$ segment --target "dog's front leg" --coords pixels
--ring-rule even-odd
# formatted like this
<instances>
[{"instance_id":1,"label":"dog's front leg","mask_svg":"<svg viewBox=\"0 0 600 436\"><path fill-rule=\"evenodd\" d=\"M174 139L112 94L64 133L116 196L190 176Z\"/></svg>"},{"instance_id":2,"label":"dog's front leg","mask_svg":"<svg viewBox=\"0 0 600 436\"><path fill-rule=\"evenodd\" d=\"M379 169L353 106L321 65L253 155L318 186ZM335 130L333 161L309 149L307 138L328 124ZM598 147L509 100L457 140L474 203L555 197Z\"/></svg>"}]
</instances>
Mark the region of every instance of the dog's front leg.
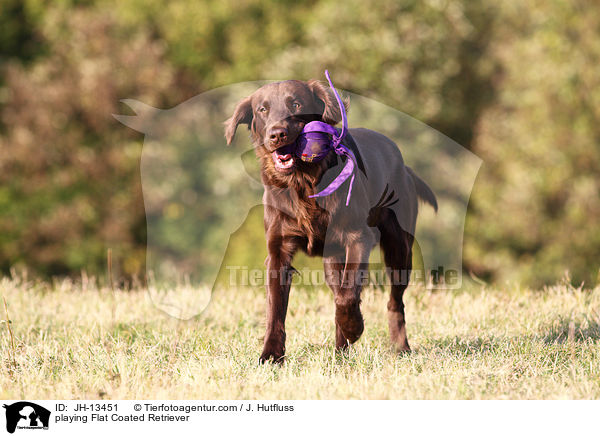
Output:
<instances>
[{"instance_id":1,"label":"dog's front leg","mask_svg":"<svg viewBox=\"0 0 600 436\"><path fill-rule=\"evenodd\" d=\"M336 348L341 349L358 340L364 329L364 323L360 308L360 295L364 284L368 278L368 259L372 244L365 240L359 240L350 244L346 248L346 253L344 261L340 263L340 258L327 258L324 262L326 279L333 291L336 308L335 314L336 332Z\"/></svg>"},{"instance_id":2,"label":"dog's front leg","mask_svg":"<svg viewBox=\"0 0 600 436\"><path fill-rule=\"evenodd\" d=\"M263 351L260 357L260 363L263 363L271 359L275 362L282 363L285 353L285 341L286 337L285 328L285 322L292 276L291 260L293 253L293 248L290 243L285 244L275 239L269 241L268 245L269 253L267 260L267 270L268 274L267 287L267 323Z\"/></svg>"}]
</instances>

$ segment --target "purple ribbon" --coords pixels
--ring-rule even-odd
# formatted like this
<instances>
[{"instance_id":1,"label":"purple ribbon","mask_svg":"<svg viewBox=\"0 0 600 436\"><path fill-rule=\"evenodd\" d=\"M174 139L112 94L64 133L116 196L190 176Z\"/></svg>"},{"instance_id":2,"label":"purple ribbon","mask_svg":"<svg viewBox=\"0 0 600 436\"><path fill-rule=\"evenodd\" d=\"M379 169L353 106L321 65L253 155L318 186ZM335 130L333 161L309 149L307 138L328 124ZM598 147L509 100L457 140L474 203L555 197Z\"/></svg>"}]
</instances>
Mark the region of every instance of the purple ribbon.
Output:
<instances>
[{"instance_id":1,"label":"purple ribbon","mask_svg":"<svg viewBox=\"0 0 600 436\"><path fill-rule=\"evenodd\" d=\"M346 165L337 177L324 189L320 192L309 196L310 198L327 196L335 191L351 176L346 202L346 207L349 204L352 188L355 176L354 171L356 164L356 158L352 151L345 146L342 142L348 130L347 123L347 118L345 108L339 95L332 83L331 79L326 69L325 75L334 94L339 105L342 117L342 128L340 132L329 124L318 121L314 121L306 124L298 140L298 146L296 149L297 156L304 160L310 161L323 159L332 147L337 155L343 155L347 157ZM331 135L331 140L325 135Z\"/></svg>"}]
</instances>

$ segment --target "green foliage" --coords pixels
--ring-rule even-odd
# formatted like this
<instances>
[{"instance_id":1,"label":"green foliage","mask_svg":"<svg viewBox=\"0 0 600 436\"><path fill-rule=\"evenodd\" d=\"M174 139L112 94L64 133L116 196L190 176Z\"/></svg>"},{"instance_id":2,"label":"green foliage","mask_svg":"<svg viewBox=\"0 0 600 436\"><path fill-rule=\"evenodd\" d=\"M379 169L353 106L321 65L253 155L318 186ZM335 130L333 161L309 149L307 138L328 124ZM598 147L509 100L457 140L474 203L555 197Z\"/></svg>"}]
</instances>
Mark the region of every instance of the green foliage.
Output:
<instances>
[{"instance_id":1,"label":"green foliage","mask_svg":"<svg viewBox=\"0 0 600 436\"><path fill-rule=\"evenodd\" d=\"M27 68L13 61L3 68L6 98L1 116L7 131L1 138L0 213L0 259L3 269L21 263L43 274L63 274L77 272L82 269L103 270L107 246L112 246L120 259L128 259L123 266L127 273L138 273L143 263L143 235L144 219L138 170L140 145L130 131L115 128L118 124L110 115L118 111L118 99L130 95L138 95L152 105L169 104L164 95L173 84L174 71L164 61L162 48L143 31L129 37L126 47L121 42L122 30L108 12L81 9L73 10L67 15L59 8L47 10L40 31L50 52Z\"/></svg>"},{"instance_id":2,"label":"green foliage","mask_svg":"<svg viewBox=\"0 0 600 436\"><path fill-rule=\"evenodd\" d=\"M16 58L26 61L30 60L42 51L42 45L38 39L39 13L39 9L35 7L35 1L11 0L4 0L0 6L0 66L3 61Z\"/></svg>"},{"instance_id":3,"label":"green foliage","mask_svg":"<svg viewBox=\"0 0 600 436\"><path fill-rule=\"evenodd\" d=\"M166 45L170 59L174 65L192 75L204 90L234 82L263 79L265 62L273 61L271 53L285 52L289 47L303 43L308 11L316 1L300 2L289 0L269 0L265 1L237 0L190 2L186 0L134 0L127 2L104 1L115 9L122 21L135 28L149 26Z\"/></svg>"},{"instance_id":4,"label":"green foliage","mask_svg":"<svg viewBox=\"0 0 600 436\"><path fill-rule=\"evenodd\" d=\"M473 206L467 228L466 261L474 270L492 272L501 279L524 279L529 282L548 283L568 269L574 281L592 283L597 280L600 254L600 230L596 224L600 219L600 150L598 143L600 136L600 78L597 73L600 45L599 41L600 15L590 2L549 2L530 9L521 5L505 8L505 27L498 31L490 55L503 64L503 72L498 82L498 95L494 104L482 113L474 148L485 161L472 200Z\"/></svg>"}]
</instances>

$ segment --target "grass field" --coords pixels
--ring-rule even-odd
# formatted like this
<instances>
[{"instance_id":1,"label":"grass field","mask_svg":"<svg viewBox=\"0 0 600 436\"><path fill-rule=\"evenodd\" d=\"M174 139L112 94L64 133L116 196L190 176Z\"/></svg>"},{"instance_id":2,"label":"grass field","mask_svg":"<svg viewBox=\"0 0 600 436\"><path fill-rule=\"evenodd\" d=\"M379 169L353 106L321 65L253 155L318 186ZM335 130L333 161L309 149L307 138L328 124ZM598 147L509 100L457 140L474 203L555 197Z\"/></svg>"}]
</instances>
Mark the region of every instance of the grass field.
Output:
<instances>
[{"instance_id":1,"label":"grass field","mask_svg":"<svg viewBox=\"0 0 600 436\"><path fill-rule=\"evenodd\" d=\"M583 290L561 285L541 291L512 287L445 292L433 292L411 286L406 295L408 335L414 352L404 356L395 355L388 341L385 294L375 289L365 289L362 304L366 325L364 336L344 355L334 353L333 300L329 291L292 289L287 326L287 360L285 366L258 366L264 322L264 290L248 288L217 293L203 317L183 322L158 311L144 291L112 291L108 289L85 289L67 281L49 285L2 279L0 291L7 301L14 342L13 346L6 323L0 323L0 397L4 399L97 398L110 399L157 398L182 399L600 399L600 289Z\"/></svg>"}]
</instances>

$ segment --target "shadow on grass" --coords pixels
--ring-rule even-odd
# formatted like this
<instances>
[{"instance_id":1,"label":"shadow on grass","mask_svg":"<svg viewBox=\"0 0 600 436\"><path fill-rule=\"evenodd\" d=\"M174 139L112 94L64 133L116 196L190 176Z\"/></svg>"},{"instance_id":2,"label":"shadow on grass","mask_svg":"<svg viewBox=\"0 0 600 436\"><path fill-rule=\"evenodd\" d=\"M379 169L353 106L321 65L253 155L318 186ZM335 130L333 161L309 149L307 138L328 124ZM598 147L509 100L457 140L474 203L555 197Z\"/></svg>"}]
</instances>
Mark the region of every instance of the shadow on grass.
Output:
<instances>
[{"instance_id":1,"label":"shadow on grass","mask_svg":"<svg viewBox=\"0 0 600 436\"><path fill-rule=\"evenodd\" d=\"M599 320L587 315L583 315L582 319L573 320L565 317L561 317L548 326L545 330L542 335L544 342L548 344L561 344L567 342L573 342L578 343L590 341L596 342L600 340L600 325Z\"/></svg>"},{"instance_id":2,"label":"shadow on grass","mask_svg":"<svg viewBox=\"0 0 600 436\"><path fill-rule=\"evenodd\" d=\"M316 356L324 357L329 362L332 356L336 366L338 365L342 367L351 367L357 365L362 365L366 364L365 357L360 355L352 346L349 348L342 350L336 350L333 343L320 344L312 343L306 343L299 348L294 354L294 360L301 365L315 359Z\"/></svg>"},{"instance_id":3,"label":"shadow on grass","mask_svg":"<svg viewBox=\"0 0 600 436\"><path fill-rule=\"evenodd\" d=\"M502 348L506 347L507 343L511 343L511 338L491 336L484 337L468 338L457 336L448 336L430 340L425 344L413 350L415 357L425 351L430 352L435 352L439 351L446 352L453 355L459 355L462 357L485 353L496 353Z\"/></svg>"},{"instance_id":4,"label":"shadow on grass","mask_svg":"<svg viewBox=\"0 0 600 436\"><path fill-rule=\"evenodd\" d=\"M514 336L496 336L492 335L472 338L457 336L448 336L430 340L419 349L415 350L418 355L420 351L444 351L454 355L467 356L502 353L508 351L526 351L536 344L542 343L548 345L582 344L589 342L596 343L600 342L600 324L597 319L587 315L583 315L574 320L566 317L560 317L552 322L545 325L536 331L526 334Z\"/></svg>"}]
</instances>

